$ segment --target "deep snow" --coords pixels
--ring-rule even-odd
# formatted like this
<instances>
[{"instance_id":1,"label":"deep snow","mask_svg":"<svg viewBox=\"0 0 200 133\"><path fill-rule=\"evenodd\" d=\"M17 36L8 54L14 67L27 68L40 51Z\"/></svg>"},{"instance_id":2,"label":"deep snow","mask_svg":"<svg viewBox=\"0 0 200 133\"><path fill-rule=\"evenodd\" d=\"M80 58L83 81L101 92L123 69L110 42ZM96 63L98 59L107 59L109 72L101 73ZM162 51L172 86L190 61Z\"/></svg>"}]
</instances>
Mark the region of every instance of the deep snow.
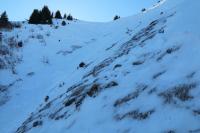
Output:
<instances>
[{"instance_id":1,"label":"deep snow","mask_svg":"<svg viewBox=\"0 0 200 133\"><path fill-rule=\"evenodd\" d=\"M25 22L22 27L11 31L3 31L3 45L7 46L9 41L13 37L16 42L23 41L23 48L10 48L11 55L1 55L2 60L12 59L11 64L7 63L7 68L0 69L0 133L22 133L26 132L35 133L80 133L142 133L146 132L153 133L188 133L186 132L196 133L200 132L200 63L199 59L200 55L200 33L199 29L200 19L198 13L200 5L200 1L196 0L191 1L187 0L164 0L142 13L115 21L106 23L96 23L86 22L78 20L74 21L68 21L66 26L61 25L61 20L54 20L54 25L50 26L46 25L30 25ZM83 68L78 68L80 62L85 62L87 65ZM49 96L48 102L45 102L45 96Z\"/></svg>"}]
</instances>

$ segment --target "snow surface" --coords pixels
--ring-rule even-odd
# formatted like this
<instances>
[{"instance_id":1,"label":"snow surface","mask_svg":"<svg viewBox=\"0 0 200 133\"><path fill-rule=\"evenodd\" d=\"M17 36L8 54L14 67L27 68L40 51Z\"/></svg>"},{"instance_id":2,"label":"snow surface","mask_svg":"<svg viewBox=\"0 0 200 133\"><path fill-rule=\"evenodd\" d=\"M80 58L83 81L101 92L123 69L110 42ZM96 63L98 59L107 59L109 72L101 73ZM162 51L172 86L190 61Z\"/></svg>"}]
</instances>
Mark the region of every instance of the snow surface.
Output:
<instances>
[{"instance_id":1,"label":"snow surface","mask_svg":"<svg viewBox=\"0 0 200 133\"><path fill-rule=\"evenodd\" d=\"M200 133L200 63L199 59L200 55L200 18L198 15L200 4L200 0L163 0L147 10L137 15L106 23L96 23L81 21L80 20L68 21L66 26L61 25L62 20L54 20L54 25L30 25L26 23L22 23L22 27L9 31L3 31L3 45L7 47L9 40L13 37L16 42L23 41L23 48L10 48L11 55L1 55L1 60L5 61L9 59L11 63L6 64L7 67L0 70L0 133L64 133L143 133L147 132L152 133ZM78 67L81 62L85 62L86 66L83 69ZM45 96L49 96L49 99L45 102Z\"/></svg>"}]
</instances>

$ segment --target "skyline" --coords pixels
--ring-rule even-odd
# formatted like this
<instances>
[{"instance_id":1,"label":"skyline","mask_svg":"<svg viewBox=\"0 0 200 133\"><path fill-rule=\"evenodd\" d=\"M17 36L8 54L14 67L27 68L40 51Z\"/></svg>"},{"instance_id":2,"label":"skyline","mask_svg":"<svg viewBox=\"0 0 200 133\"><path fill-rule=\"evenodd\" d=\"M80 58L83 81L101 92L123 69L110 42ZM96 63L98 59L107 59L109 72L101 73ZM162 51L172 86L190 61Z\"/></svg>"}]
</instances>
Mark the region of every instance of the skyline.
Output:
<instances>
[{"instance_id":1,"label":"skyline","mask_svg":"<svg viewBox=\"0 0 200 133\"><path fill-rule=\"evenodd\" d=\"M22 21L28 19L34 8L35 9L40 9L45 5L47 5L51 11L55 12L56 10L60 10L62 14L66 13L68 14L72 14L72 16L81 20L90 21L103 22L112 20L115 15L120 15L118 16L125 17L130 16L136 14L140 12L142 8L147 8L151 6L157 2L157 0L147 0L149 1L141 0L126 0L126 2L125 2L121 0L116 1L114 0L103 0L99 1L95 0L53 0L20 0L16 1L8 0L0 0L2 1L0 7L0 14L1 12L6 11L10 20L13 21ZM16 7L17 4L20 7Z\"/></svg>"}]
</instances>

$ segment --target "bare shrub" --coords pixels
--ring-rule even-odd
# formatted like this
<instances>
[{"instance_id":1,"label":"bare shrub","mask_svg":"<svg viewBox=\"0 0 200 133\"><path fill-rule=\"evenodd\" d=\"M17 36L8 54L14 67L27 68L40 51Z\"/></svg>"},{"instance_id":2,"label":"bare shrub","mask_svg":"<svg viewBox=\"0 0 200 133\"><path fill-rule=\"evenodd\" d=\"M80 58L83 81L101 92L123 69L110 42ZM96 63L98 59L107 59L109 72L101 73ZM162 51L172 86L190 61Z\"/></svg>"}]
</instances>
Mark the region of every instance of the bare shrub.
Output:
<instances>
[{"instance_id":1,"label":"bare shrub","mask_svg":"<svg viewBox=\"0 0 200 133\"><path fill-rule=\"evenodd\" d=\"M134 92L130 93L124 97L119 99L116 101L115 100L114 107L117 107L123 104L128 102L129 101L134 99L138 97L140 93L144 91L148 86L144 85L140 85L142 86L138 86L138 87Z\"/></svg>"},{"instance_id":2,"label":"bare shrub","mask_svg":"<svg viewBox=\"0 0 200 133\"><path fill-rule=\"evenodd\" d=\"M137 65L141 65L145 62L143 61L136 61L131 64L135 66Z\"/></svg>"},{"instance_id":3,"label":"bare shrub","mask_svg":"<svg viewBox=\"0 0 200 133\"><path fill-rule=\"evenodd\" d=\"M16 48L18 43L16 39L14 38L16 37L11 37L7 39L6 42L8 45L9 46L12 48L16 47L14 48Z\"/></svg>"},{"instance_id":4,"label":"bare shrub","mask_svg":"<svg viewBox=\"0 0 200 133\"><path fill-rule=\"evenodd\" d=\"M88 92L87 91L88 96L92 97L96 97L95 96L98 92L100 88L99 84L96 84L92 85L92 86Z\"/></svg>"},{"instance_id":5,"label":"bare shrub","mask_svg":"<svg viewBox=\"0 0 200 133\"><path fill-rule=\"evenodd\" d=\"M163 97L164 101L164 103L171 103L175 101L175 98L177 98L182 101L185 102L183 101L187 101L193 99L193 96L190 95L190 90L196 87L196 84L194 83L190 83L192 84L183 84L179 85L167 90L168 91L165 91L159 94L159 96Z\"/></svg>"},{"instance_id":6,"label":"bare shrub","mask_svg":"<svg viewBox=\"0 0 200 133\"><path fill-rule=\"evenodd\" d=\"M129 118L137 120L144 120L150 117L150 115L152 115L155 111L156 110L152 109L148 111L142 112L137 109L138 110L134 110L129 112L122 115L119 115L119 114L114 117L118 120L121 120L125 118Z\"/></svg>"}]
</instances>

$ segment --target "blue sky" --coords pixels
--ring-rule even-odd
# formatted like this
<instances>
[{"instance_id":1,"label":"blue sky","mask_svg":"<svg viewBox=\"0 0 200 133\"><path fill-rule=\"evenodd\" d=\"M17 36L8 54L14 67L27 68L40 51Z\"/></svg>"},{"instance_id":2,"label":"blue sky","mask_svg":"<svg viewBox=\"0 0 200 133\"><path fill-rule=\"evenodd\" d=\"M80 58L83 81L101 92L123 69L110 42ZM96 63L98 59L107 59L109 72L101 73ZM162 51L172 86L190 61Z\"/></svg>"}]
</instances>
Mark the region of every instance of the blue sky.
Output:
<instances>
[{"instance_id":1,"label":"blue sky","mask_svg":"<svg viewBox=\"0 0 200 133\"><path fill-rule=\"evenodd\" d=\"M82 20L93 21L108 21L112 20L113 16L117 14L123 17L129 16L137 13L141 11L142 8L151 6L153 4L157 2L159 0L0 0L0 13L2 13L2 11L6 10L11 21L12 20L24 20L29 18L29 16L33 10L34 9L39 9L43 7L43 5L48 5L51 11L56 11L58 8L62 13L67 12L65 13L70 13L75 17Z\"/></svg>"}]
</instances>

